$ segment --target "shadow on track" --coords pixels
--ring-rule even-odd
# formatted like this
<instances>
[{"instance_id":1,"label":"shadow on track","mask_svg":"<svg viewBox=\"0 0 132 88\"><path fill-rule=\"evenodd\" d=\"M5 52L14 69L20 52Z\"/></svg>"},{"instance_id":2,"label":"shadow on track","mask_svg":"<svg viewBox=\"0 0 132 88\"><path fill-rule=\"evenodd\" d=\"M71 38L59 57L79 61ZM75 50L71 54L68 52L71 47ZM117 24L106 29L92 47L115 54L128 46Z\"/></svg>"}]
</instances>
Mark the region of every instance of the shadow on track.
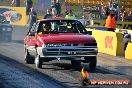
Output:
<instances>
[{"instance_id":1,"label":"shadow on track","mask_svg":"<svg viewBox=\"0 0 132 88\"><path fill-rule=\"evenodd\" d=\"M69 86L65 84L62 84L62 82L58 81L55 79L39 71L35 68L32 68L25 65L17 61L12 59L12 58L5 56L1 54L0 55L0 62L2 60L8 63L9 67L10 65L13 66L14 66L14 68L20 69L20 70L28 75L30 75L37 79L41 78L42 79L47 79L47 81L50 80L50 83L57 85L57 84L61 86L63 87L61 88L69 88ZM0 81L0 88L5 88L4 85L3 87ZM8 85L12 86L14 85L10 84ZM14 86L13 88L15 88Z\"/></svg>"},{"instance_id":2,"label":"shadow on track","mask_svg":"<svg viewBox=\"0 0 132 88\"><path fill-rule=\"evenodd\" d=\"M85 64L82 63L80 67L74 67L69 63L52 63L50 64L44 64L48 66L49 65L51 65L59 67L59 68L52 67L50 68L41 68L43 69L47 69L60 70L69 70L74 72L75 71L81 72L82 67L84 67L86 72L87 71L90 73L95 73L108 74L113 74L118 75L116 74L121 75L123 75L115 72L110 73L112 72L101 69L101 67L99 66L97 66L96 70L91 72L89 66L90 65L85 63Z\"/></svg>"}]
</instances>

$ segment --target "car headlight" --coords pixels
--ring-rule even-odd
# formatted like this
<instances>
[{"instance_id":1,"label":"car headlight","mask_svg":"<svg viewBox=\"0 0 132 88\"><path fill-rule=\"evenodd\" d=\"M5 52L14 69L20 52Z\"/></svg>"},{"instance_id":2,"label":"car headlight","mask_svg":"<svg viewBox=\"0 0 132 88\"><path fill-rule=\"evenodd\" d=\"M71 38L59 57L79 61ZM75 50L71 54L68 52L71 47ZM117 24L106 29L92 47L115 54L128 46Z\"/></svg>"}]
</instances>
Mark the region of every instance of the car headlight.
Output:
<instances>
[{"instance_id":1,"label":"car headlight","mask_svg":"<svg viewBox=\"0 0 132 88\"><path fill-rule=\"evenodd\" d=\"M44 44L43 43L42 48L45 48L47 46Z\"/></svg>"},{"instance_id":2,"label":"car headlight","mask_svg":"<svg viewBox=\"0 0 132 88\"><path fill-rule=\"evenodd\" d=\"M98 51L98 48L93 49L96 51Z\"/></svg>"},{"instance_id":3,"label":"car headlight","mask_svg":"<svg viewBox=\"0 0 132 88\"><path fill-rule=\"evenodd\" d=\"M6 31L6 28L2 28L3 31Z\"/></svg>"}]
</instances>

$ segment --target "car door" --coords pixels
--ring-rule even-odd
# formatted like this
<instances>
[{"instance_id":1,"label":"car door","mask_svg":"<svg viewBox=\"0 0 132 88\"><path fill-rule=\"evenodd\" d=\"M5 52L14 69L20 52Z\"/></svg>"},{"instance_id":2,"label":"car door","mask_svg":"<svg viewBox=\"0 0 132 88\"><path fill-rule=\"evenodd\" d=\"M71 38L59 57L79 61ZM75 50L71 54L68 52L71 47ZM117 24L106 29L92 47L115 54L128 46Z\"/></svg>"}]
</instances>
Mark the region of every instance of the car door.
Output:
<instances>
[{"instance_id":1,"label":"car door","mask_svg":"<svg viewBox=\"0 0 132 88\"><path fill-rule=\"evenodd\" d=\"M34 23L33 25L27 34L25 40L26 48L27 48L30 55L33 56L34 56L36 52L35 48L36 42L36 38L35 37L36 31L37 23Z\"/></svg>"}]
</instances>

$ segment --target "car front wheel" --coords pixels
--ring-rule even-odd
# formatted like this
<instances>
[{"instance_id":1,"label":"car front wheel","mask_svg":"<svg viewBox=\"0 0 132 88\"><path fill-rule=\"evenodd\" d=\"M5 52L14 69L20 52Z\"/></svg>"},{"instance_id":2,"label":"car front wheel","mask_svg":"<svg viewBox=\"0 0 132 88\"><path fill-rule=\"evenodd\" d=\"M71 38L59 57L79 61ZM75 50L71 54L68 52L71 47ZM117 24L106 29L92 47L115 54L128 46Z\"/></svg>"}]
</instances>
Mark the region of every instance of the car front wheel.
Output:
<instances>
[{"instance_id":1,"label":"car front wheel","mask_svg":"<svg viewBox=\"0 0 132 88\"><path fill-rule=\"evenodd\" d=\"M81 61L79 60L71 60L71 65L74 67L80 67L81 63Z\"/></svg>"},{"instance_id":2,"label":"car front wheel","mask_svg":"<svg viewBox=\"0 0 132 88\"><path fill-rule=\"evenodd\" d=\"M33 57L31 57L27 49L25 49L25 60L27 64L34 64L34 60Z\"/></svg>"},{"instance_id":3,"label":"car front wheel","mask_svg":"<svg viewBox=\"0 0 132 88\"><path fill-rule=\"evenodd\" d=\"M35 57L35 62L36 68L42 68L42 66L43 62L41 57L37 54Z\"/></svg>"},{"instance_id":4,"label":"car front wheel","mask_svg":"<svg viewBox=\"0 0 132 88\"><path fill-rule=\"evenodd\" d=\"M89 66L91 71L95 71L96 69L97 59L96 55L95 57L91 57L91 59L89 63Z\"/></svg>"}]
</instances>

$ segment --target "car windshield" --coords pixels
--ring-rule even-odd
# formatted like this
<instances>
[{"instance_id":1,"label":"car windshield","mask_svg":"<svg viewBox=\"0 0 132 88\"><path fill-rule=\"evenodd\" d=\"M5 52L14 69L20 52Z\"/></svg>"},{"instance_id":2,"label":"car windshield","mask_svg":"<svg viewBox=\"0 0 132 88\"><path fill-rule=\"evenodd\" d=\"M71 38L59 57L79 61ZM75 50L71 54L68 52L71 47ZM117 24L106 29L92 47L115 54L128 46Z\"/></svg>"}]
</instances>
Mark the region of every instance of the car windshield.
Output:
<instances>
[{"instance_id":1,"label":"car windshield","mask_svg":"<svg viewBox=\"0 0 132 88\"><path fill-rule=\"evenodd\" d=\"M5 17L4 16L0 16L0 23L2 23L6 21L7 21Z\"/></svg>"},{"instance_id":2,"label":"car windshield","mask_svg":"<svg viewBox=\"0 0 132 88\"><path fill-rule=\"evenodd\" d=\"M43 32L43 34L50 33L54 34L55 33L85 33L86 32L85 28L82 24L82 23L76 20L51 20L49 21L44 21L40 22L39 27L38 28L39 32Z\"/></svg>"}]
</instances>

